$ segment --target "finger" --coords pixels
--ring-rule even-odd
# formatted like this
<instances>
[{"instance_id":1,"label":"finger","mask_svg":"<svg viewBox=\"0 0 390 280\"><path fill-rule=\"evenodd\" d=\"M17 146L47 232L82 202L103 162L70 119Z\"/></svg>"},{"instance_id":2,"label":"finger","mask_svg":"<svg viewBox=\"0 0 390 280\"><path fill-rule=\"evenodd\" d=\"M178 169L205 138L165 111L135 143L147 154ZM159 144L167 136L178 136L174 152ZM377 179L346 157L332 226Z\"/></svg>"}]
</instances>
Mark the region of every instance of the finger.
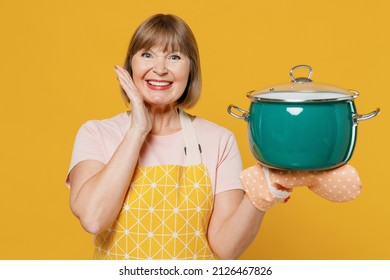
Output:
<instances>
[{"instance_id":1,"label":"finger","mask_svg":"<svg viewBox=\"0 0 390 280\"><path fill-rule=\"evenodd\" d=\"M132 89L134 89L132 85L123 77L121 76L117 76L117 78L120 84L127 94L131 93Z\"/></svg>"},{"instance_id":2,"label":"finger","mask_svg":"<svg viewBox=\"0 0 390 280\"><path fill-rule=\"evenodd\" d=\"M135 103L142 102L143 99L142 98L140 94L138 94L138 92L136 88L133 84L128 82L128 80L122 77L117 77L120 84L122 88L123 89L130 100L130 102L134 104Z\"/></svg>"},{"instance_id":3,"label":"finger","mask_svg":"<svg viewBox=\"0 0 390 280\"><path fill-rule=\"evenodd\" d=\"M121 77L126 81L127 81L132 84L133 84L133 81L130 75L127 70L126 70L123 68L119 66L115 66L115 71L117 75L117 76Z\"/></svg>"},{"instance_id":4,"label":"finger","mask_svg":"<svg viewBox=\"0 0 390 280\"><path fill-rule=\"evenodd\" d=\"M128 73L125 69L116 67L115 71L117 75L117 77L122 87L126 93L128 95L129 99L133 99L135 97L140 97L138 93L138 91L133 81Z\"/></svg>"},{"instance_id":5,"label":"finger","mask_svg":"<svg viewBox=\"0 0 390 280\"><path fill-rule=\"evenodd\" d=\"M134 84L130 76L124 72L118 69L115 69L115 72L117 76L118 77L122 78L126 83L130 85L130 84L132 85Z\"/></svg>"},{"instance_id":6,"label":"finger","mask_svg":"<svg viewBox=\"0 0 390 280\"><path fill-rule=\"evenodd\" d=\"M115 69L120 73L124 75L126 77L127 77L132 80L129 72L124 68L120 66L116 65L115 64Z\"/></svg>"}]
</instances>

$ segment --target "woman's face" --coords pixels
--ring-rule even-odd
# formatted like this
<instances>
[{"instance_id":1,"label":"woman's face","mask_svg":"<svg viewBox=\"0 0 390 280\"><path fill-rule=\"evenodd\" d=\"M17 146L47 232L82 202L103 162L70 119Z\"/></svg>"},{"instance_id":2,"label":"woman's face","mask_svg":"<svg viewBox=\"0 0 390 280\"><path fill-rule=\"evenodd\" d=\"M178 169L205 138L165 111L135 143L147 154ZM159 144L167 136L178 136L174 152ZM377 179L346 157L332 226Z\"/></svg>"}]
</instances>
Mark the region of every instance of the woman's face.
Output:
<instances>
[{"instance_id":1,"label":"woman's face","mask_svg":"<svg viewBox=\"0 0 390 280\"><path fill-rule=\"evenodd\" d=\"M174 104L182 95L187 85L190 71L190 61L187 56L179 52L164 52L162 48L154 47L148 50L141 50L136 53L132 59L131 65L133 74L133 81L146 102L151 105L159 107Z\"/></svg>"}]
</instances>

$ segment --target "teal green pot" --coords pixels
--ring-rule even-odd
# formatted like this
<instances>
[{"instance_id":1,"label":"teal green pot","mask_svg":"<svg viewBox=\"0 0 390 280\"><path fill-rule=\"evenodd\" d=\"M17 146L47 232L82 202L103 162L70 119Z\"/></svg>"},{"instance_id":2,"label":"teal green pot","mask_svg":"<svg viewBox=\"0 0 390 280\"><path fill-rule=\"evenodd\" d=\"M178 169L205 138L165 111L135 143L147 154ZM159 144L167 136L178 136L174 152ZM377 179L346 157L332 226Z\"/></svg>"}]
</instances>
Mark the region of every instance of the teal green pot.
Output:
<instances>
[{"instance_id":1,"label":"teal green pot","mask_svg":"<svg viewBox=\"0 0 390 280\"><path fill-rule=\"evenodd\" d=\"M310 79L312 72L311 66L299 65L290 70L292 82L288 84L274 86L261 91L252 91L246 95L252 101L248 112L232 104L228 108L229 114L248 123L248 138L251 152L255 159L264 165L273 168L287 170L324 170L341 166L349 161L353 153L356 142L358 122L372 118L379 113L379 108L369 114L357 115L354 100L358 95L357 91L345 90L324 84L313 83ZM297 68L308 68L310 72L308 78L294 78L293 71Z\"/></svg>"}]
</instances>

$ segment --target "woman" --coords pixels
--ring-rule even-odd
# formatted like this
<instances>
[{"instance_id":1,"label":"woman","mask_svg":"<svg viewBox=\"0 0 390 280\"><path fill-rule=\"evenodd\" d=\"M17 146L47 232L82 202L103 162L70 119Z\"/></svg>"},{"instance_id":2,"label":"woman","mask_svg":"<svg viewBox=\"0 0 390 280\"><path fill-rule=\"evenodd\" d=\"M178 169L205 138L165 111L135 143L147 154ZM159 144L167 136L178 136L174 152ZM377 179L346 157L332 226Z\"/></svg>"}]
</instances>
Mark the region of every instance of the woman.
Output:
<instances>
[{"instance_id":1,"label":"woman","mask_svg":"<svg viewBox=\"0 0 390 280\"><path fill-rule=\"evenodd\" d=\"M248 246L256 235L263 216L244 196L239 178L241 161L234 135L226 130L204 120L187 115L181 109L192 107L199 98L201 85L200 66L197 47L194 36L186 24L177 17L169 15L156 15L145 21L136 31L130 44L124 68L117 67L116 72L121 85L132 107L131 114L121 114L109 120L88 122L80 129L75 144L74 157L68 179L71 190L71 208L87 232L96 234L96 258L216 258L236 259ZM184 140L181 121L186 124L190 139ZM115 238L125 242L116 246L110 243ZM105 145L102 152L95 152ZM148 198L139 198L146 194ZM95 143L100 138L102 143ZM152 178L160 173L159 178Z\"/></svg>"},{"instance_id":2,"label":"woman","mask_svg":"<svg viewBox=\"0 0 390 280\"><path fill-rule=\"evenodd\" d=\"M259 170L250 169L239 178L242 169L240 156L234 136L227 130L200 118L189 115L182 110L192 107L199 100L201 86L200 65L196 41L189 27L178 16L158 14L149 18L138 27L130 43L124 67L116 66L115 71L123 91L123 96L132 106L131 112L122 113L110 119L99 121L89 121L82 126L77 134L67 181L70 188L70 206L86 231L95 234L95 259L237 259L255 238L266 210L274 204L285 200L291 191L277 189L278 183L271 188L272 195L268 189L259 196L260 181L254 187L248 181L249 171L259 178ZM243 194L242 179L248 195Z\"/></svg>"}]
</instances>

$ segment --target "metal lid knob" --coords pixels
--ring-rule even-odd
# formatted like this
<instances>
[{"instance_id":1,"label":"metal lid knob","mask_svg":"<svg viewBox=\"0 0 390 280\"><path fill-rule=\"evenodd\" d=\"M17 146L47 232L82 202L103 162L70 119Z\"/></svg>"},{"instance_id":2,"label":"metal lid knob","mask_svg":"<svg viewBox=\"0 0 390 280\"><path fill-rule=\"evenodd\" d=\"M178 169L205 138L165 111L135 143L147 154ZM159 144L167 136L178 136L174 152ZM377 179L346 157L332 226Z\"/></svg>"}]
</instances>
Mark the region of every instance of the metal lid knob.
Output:
<instances>
[{"instance_id":1,"label":"metal lid knob","mask_svg":"<svg viewBox=\"0 0 390 280\"><path fill-rule=\"evenodd\" d=\"M298 66L294 66L290 71L290 76L292 80L292 82L297 83L299 83L312 82L311 78L313 71L311 67L312 66L306 65L296 65ZM295 70L299 68L305 68L309 70L309 73L307 77L306 78L304 77L295 78L293 73L294 71Z\"/></svg>"}]
</instances>

